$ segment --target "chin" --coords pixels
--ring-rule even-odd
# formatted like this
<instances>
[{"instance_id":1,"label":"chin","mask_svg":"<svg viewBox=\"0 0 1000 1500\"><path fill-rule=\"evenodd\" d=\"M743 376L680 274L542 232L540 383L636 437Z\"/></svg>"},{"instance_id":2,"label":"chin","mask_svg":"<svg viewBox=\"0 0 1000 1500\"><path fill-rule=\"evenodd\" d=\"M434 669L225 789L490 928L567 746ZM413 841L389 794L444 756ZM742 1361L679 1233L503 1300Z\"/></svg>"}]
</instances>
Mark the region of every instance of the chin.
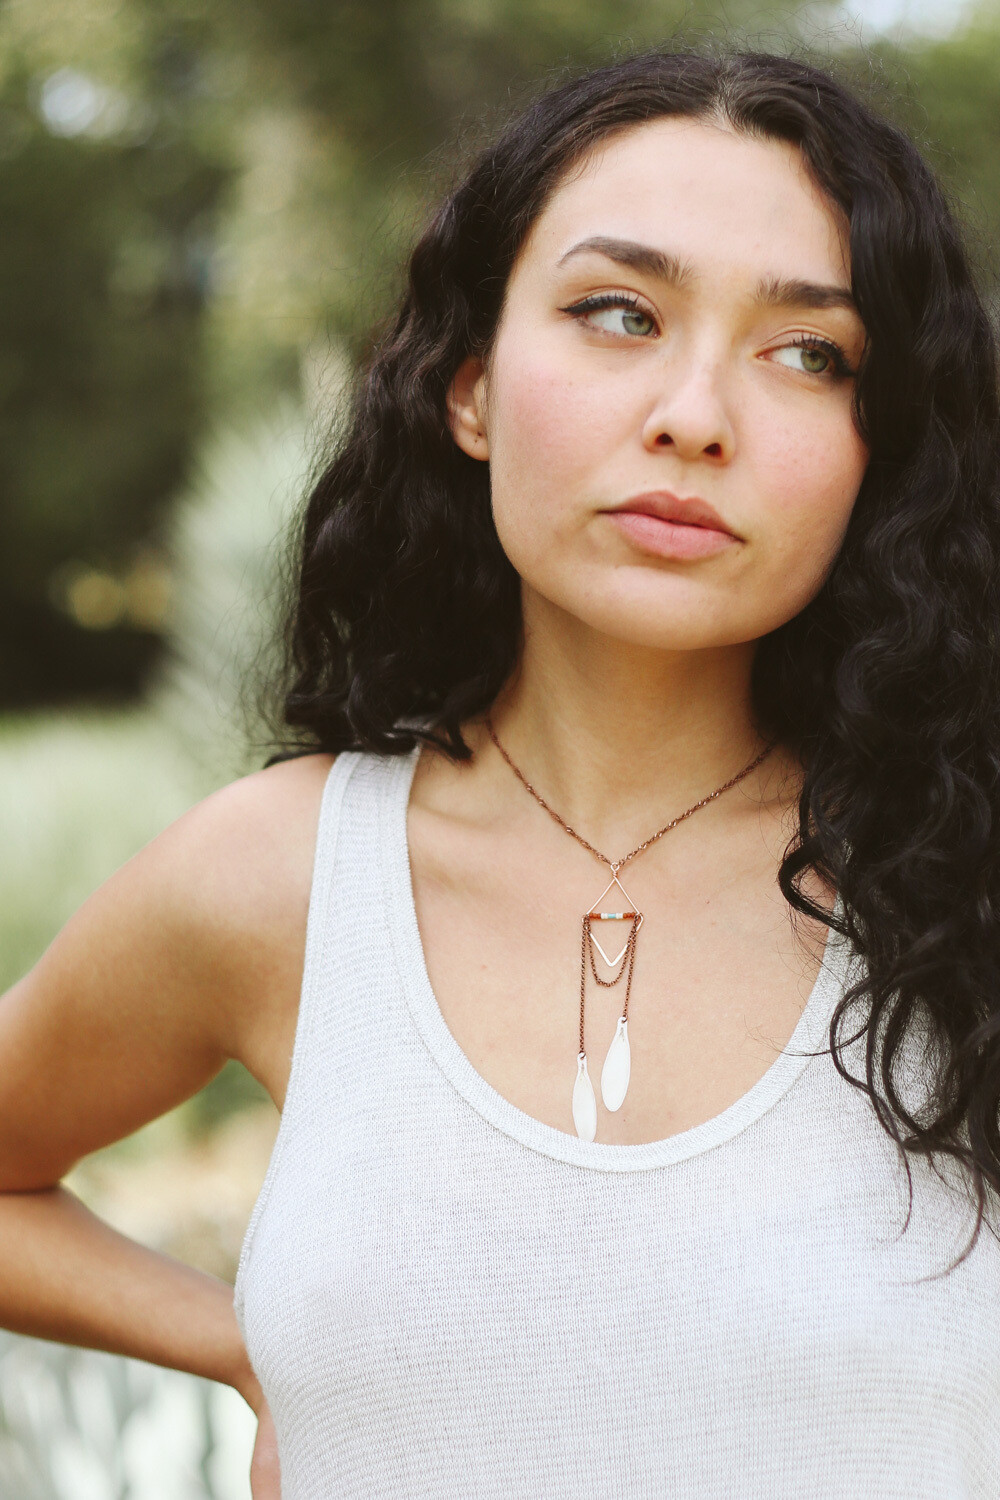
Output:
<instances>
[{"instance_id":1,"label":"chin","mask_svg":"<svg viewBox=\"0 0 1000 1500\"><path fill-rule=\"evenodd\" d=\"M705 609L690 606L680 610L652 610L646 602L638 601L629 606L616 599L603 606L596 606L593 598L585 602L578 600L556 603L560 613L569 617L577 628L625 647L664 652L698 651L743 645L765 632L755 630L752 621L712 620Z\"/></svg>"}]
</instances>

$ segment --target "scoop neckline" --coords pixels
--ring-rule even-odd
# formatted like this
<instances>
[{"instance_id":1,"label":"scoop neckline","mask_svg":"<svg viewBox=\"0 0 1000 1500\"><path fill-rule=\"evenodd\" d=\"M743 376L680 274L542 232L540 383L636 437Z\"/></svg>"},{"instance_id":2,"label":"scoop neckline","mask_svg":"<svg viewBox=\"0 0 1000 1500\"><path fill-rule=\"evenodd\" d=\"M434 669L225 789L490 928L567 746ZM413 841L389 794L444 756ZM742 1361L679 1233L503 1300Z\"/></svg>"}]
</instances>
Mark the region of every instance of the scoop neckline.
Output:
<instances>
[{"instance_id":1,"label":"scoop neckline","mask_svg":"<svg viewBox=\"0 0 1000 1500\"><path fill-rule=\"evenodd\" d=\"M390 937L410 1017L434 1062L459 1094L489 1124L530 1149L570 1165L611 1172L644 1170L680 1162L724 1144L752 1125L783 1097L827 1043L828 1025L836 999L842 991L842 951L845 941L829 927L819 971L795 1028L779 1055L748 1091L714 1117L665 1138L643 1143L589 1142L536 1119L500 1094L475 1068L448 1027L431 983L416 912L407 822L411 788L421 748L419 739L412 751L389 758L389 773L383 783L380 848ZM568 1089L573 1084L570 1058Z\"/></svg>"}]
</instances>

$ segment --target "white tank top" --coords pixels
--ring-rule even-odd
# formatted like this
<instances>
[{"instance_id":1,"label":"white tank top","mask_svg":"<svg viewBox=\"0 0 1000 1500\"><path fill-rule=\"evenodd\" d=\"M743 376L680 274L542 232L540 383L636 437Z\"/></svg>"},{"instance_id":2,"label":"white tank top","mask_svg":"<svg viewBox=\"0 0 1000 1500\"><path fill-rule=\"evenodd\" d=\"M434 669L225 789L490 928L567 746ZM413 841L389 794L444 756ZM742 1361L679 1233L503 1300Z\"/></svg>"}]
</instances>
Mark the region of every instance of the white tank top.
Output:
<instances>
[{"instance_id":1,"label":"white tank top","mask_svg":"<svg viewBox=\"0 0 1000 1500\"><path fill-rule=\"evenodd\" d=\"M867 1099L841 1079L820 1047L849 966L844 943L830 937L822 970L789 1044L749 1092L713 1119L664 1140L636 1145L589 1142L537 1121L507 1101L476 1072L447 1028L429 982L415 913L405 826L417 751L396 758L345 752L333 764L323 798L307 932L305 969L287 1098L269 1168L246 1234L234 1290L237 1315L277 1428L284 1500L812 1500L996 1500L1000 1493L1000 1248L988 1230L958 1269L932 1280L962 1246L972 1220L968 1203L914 1160L915 1215L903 1236L905 1174Z\"/></svg>"}]
</instances>

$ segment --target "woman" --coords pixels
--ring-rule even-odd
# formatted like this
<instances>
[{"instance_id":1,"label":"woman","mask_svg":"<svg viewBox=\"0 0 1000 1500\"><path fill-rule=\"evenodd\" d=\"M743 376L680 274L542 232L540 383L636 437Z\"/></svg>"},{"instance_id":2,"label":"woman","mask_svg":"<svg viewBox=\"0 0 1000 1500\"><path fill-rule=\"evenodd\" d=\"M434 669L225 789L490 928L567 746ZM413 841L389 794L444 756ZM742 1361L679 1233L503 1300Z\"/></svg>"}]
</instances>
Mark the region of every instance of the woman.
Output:
<instances>
[{"instance_id":1,"label":"woman","mask_svg":"<svg viewBox=\"0 0 1000 1500\"><path fill-rule=\"evenodd\" d=\"M994 344L950 210L914 146L820 69L766 54L640 55L552 90L510 125L441 208L414 253L404 306L360 382L351 431L308 503L286 716L300 752L216 794L168 829L90 899L0 1009L0 1315L9 1328L119 1351L233 1383L260 1415L254 1495L295 1500L348 1496L994 1496L1000 1486L1000 1255L990 1219L1000 1184L997 857L998 406ZM279 1136L231 1289L112 1234L57 1185L73 1162L186 1098L235 1056L284 1108Z\"/></svg>"}]
</instances>

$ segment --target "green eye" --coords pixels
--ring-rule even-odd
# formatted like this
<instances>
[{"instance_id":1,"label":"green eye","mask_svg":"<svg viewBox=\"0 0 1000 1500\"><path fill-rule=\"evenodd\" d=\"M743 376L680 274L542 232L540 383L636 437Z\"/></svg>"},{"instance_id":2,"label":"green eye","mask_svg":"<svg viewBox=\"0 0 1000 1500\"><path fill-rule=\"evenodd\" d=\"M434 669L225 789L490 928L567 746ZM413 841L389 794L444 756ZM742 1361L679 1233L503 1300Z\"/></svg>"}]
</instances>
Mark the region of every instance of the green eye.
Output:
<instances>
[{"instance_id":1,"label":"green eye","mask_svg":"<svg viewBox=\"0 0 1000 1500\"><path fill-rule=\"evenodd\" d=\"M622 311L622 325L628 334L642 335L647 334L654 329L653 321L649 315L640 311Z\"/></svg>"},{"instance_id":2,"label":"green eye","mask_svg":"<svg viewBox=\"0 0 1000 1500\"><path fill-rule=\"evenodd\" d=\"M855 373L848 364L841 348L833 342L813 337L805 338L783 346L774 352L777 356L789 354L793 357L788 361L778 359L780 363L804 373L832 378L850 376Z\"/></svg>"},{"instance_id":3,"label":"green eye","mask_svg":"<svg viewBox=\"0 0 1000 1500\"><path fill-rule=\"evenodd\" d=\"M829 363L830 357L825 351L814 348L803 348L801 351L804 367L812 373L822 373Z\"/></svg>"},{"instance_id":4,"label":"green eye","mask_svg":"<svg viewBox=\"0 0 1000 1500\"><path fill-rule=\"evenodd\" d=\"M657 326L653 316L642 309L634 298L619 294L600 294L560 310L604 332L620 337L648 338L656 334Z\"/></svg>"}]
</instances>

